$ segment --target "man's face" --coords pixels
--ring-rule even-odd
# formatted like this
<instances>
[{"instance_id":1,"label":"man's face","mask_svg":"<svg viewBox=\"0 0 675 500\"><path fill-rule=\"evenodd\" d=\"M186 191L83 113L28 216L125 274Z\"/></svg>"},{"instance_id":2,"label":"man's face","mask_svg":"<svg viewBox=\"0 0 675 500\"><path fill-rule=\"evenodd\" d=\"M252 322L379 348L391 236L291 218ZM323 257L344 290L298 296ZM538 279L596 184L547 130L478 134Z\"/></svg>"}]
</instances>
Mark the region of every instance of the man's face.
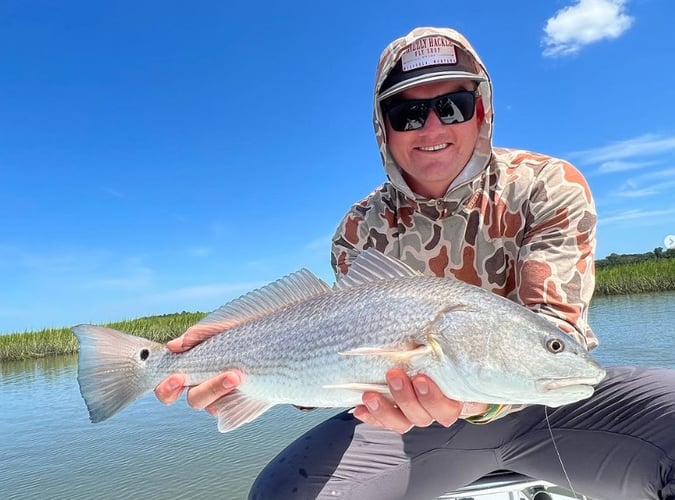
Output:
<instances>
[{"instance_id":1,"label":"man's face","mask_svg":"<svg viewBox=\"0 0 675 500\"><path fill-rule=\"evenodd\" d=\"M423 127L419 129L399 132L392 128L387 117L385 116L387 141L391 155L403 171L405 180L414 192L427 198L440 198L444 196L450 184L466 165L472 154L478 138L480 126L478 113L474 112L473 117L465 122L445 125L440 121L433 109L429 114ZM406 90L396 96L402 99L428 99L459 90L473 90L477 84L469 80L458 80L429 83L417 86Z\"/></svg>"}]
</instances>

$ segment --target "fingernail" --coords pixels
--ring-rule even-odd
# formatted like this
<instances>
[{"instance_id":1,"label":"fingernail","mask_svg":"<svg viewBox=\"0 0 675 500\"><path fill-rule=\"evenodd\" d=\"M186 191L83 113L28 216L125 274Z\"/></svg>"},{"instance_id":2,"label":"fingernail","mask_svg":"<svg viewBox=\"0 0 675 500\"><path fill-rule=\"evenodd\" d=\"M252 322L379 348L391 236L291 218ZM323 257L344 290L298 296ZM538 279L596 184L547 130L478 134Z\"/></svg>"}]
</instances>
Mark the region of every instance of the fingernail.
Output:
<instances>
[{"instance_id":1,"label":"fingernail","mask_svg":"<svg viewBox=\"0 0 675 500\"><path fill-rule=\"evenodd\" d=\"M240 382L239 378L235 375L231 375L223 379L222 384L225 389L229 390L235 388Z\"/></svg>"},{"instance_id":2,"label":"fingernail","mask_svg":"<svg viewBox=\"0 0 675 500\"><path fill-rule=\"evenodd\" d=\"M366 406L370 409L368 410L374 411L378 410L379 406L378 400L374 399L373 400L369 400L365 402Z\"/></svg>"},{"instance_id":3,"label":"fingernail","mask_svg":"<svg viewBox=\"0 0 675 500\"><path fill-rule=\"evenodd\" d=\"M390 380L391 388L397 391L402 390L403 386L403 381L401 378L395 377Z\"/></svg>"},{"instance_id":4,"label":"fingernail","mask_svg":"<svg viewBox=\"0 0 675 500\"><path fill-rule=\"evenodd\" d=\"M167 343L167 347L171 350L179 350L183 349L183 338L182 336L171 340Z\"/></svg>"},{"instance_id":5,"label":"fingernail","mask_svg":"<svg viewBox=\"0 0 675 500\"><path fill-rule=\"evenodd\" d=\"M421 395L427 395L429 392L429 387L428 383L424 380L418 380L414 382L414 384L415 390Z\"/></svg>"},{"instance_id":6,"label":"fingernail","mask_svg":"<svg viewBox=\"0 0 675 500\"><path fill-rule=\"evenodd\" d=\"M175 379L169 379L169 382L168 380L167 385L170 391L174 391L179 388L179 384L180 385Z\"/></svg>"}]
</instances>

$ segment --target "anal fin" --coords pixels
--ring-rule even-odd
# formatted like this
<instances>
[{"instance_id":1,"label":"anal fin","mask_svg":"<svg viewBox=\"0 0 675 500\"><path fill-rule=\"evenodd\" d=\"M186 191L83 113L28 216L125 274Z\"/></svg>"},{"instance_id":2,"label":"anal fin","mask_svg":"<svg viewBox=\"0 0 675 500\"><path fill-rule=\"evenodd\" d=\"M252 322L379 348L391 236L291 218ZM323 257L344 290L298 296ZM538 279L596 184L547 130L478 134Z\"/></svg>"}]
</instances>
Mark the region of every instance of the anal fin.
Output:
<instances>
[{"instance_id":1,"label":"anal fin","mask_svg":"<svg viewBox=\"0 0 675 500\"><path fill-rule=\"evenodd\" d=\"M241 426L254 420L274 405L274 404L267 401L259 400L246 395L239 391L234 391L221 398L216 404L216 416L218 420L218 430L223 433L231 431Z\"/></svg>"}]
</instances>

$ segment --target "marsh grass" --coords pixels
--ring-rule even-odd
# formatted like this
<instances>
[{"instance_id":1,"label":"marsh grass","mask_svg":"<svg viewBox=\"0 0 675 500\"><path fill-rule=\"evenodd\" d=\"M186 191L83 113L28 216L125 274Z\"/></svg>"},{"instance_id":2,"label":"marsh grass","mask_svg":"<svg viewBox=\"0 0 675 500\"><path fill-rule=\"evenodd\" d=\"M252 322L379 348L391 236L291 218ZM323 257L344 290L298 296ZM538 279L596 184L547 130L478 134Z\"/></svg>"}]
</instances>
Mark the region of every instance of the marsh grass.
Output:
<instances>
[{"instance_id":1,"label":"marsh grass","mask_svg":"<svg viewBox=\"0 0 675 500\"><path fill-rule=\"evenodd\" d=\"M669 291L675 289L675 258L647 260L635 263L617 265L598 269L595 294L597 296ZM76 353L78 348L76 339L69 328L52 328L34 332L18 333L7 335L0 335L0 362L7 361ZM111 323L104 325L124 332L143 337L162 343L176 337L204 317L206 313L182 313L153 316Z\"/></svg>"},{"instance_id":2,"label":"marsh grass","mask_svg":"<svg viewBox=\"0 0 675 500\"><path fill-rule=\"evenodd\" d=\"M0 361L16 360L77 353L78 345L76 338L69 328L50 328L35 332L17 333L6 335L0 335ZM176 337L182 333L190 326L196 323L204 317L205 313L198 313L182 312L182 313L145 317L106 324L105 326L162 343Z\"/></svg>"},{"instance_id":3,"label":"marsh grass","mask_svg":"<svg viewBox=\"0 0 675 500\"><path fill-rule=\"evenodd\" d=\"M675 258L656 259L598 269L596 276L596 284L595 295L599 296L671 291L675 289Z\"/></svg>"}]
</instances>

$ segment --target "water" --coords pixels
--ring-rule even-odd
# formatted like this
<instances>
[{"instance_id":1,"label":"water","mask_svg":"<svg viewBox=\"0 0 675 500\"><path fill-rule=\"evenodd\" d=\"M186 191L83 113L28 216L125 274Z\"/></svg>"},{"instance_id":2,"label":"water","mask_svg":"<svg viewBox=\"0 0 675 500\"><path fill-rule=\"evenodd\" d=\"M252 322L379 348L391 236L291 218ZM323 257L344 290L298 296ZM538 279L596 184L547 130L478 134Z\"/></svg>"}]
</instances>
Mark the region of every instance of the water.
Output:
<instances>
[{"instance_id":1,"label":"water","mask_svg":"<svg viewBox=\"0 0 675 500\"><path fill-rule=\"evenodd\" d=\"M675 292L609 297L594 299L590 312L590 323L600 340L600 346L594 352L595 357L602 363L608 365L630 364L657 367L675 367L675 352L673 348L675 341Z\"/></svg>"},{"instance_id":2,"label":"water","mask_svg":"<svg viewBox=\"0 0 675 500\"><path fill-rule=\"evenodd\" d=\"M285 446L312 426L334 414L336 410L299 411L291 407L275 407L256 421L228 434L218 434L214 419L205 414L192 411L181 401L170 407L163 407L150 394L107 422L95 425L89 423L87 413L77 387L75 357L1 364L0 419L0 499L106 499L135 498L171 499L190 498L244 498L257 473ZM675 367L675 353L672 348L675 332L675 292L623 297L598 298L593 302L590 320L602 343L595 356L604 364L636 364L658 367Z\"/></svg>"},{"instance_id":3,"label":"water","mask_svg":"<svg viewBox=\"0 0 675 500\"><path fill-rule=\"evenodd\" d=\"M96 425L90 424L76 381L76 358L14 363L2 366L2 389L0 396L2 439L0 446L0 499L52 498L56 499L183 498L244 498L257 472L290 441L314 425L333 414L336 410L322 410L306 413L287 407L276 407L254 422L230 434L220 434L212 417L189 409L183 401L165 409L152 395L146 396L109 421Z\"/></svg>"}]
</instances>

